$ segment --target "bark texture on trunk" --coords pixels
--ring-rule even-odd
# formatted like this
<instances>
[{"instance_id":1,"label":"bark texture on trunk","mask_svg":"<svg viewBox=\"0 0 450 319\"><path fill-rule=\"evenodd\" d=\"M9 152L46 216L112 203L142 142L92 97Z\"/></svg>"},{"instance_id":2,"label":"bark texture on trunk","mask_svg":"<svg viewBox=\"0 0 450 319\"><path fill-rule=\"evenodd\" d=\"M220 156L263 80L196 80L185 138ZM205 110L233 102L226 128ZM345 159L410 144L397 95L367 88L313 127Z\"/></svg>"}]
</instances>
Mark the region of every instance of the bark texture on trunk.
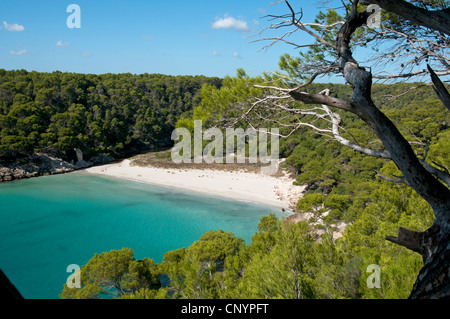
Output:
<instances>
[{"instance_id":1,"label":"bark texture on trunk","mask_svg":"<svg viewBox=\"0 0 450 319\"><path fill-rule=\"evenodd\" d=\"M448 232L446 236L439 239L439 243L434 252L425 263L419 274L409 298L412 299L441 299L443 298L450 299L450 236ZM426 235L430 239L433 235L431 234Z\"/></svg>"}]
</instances>

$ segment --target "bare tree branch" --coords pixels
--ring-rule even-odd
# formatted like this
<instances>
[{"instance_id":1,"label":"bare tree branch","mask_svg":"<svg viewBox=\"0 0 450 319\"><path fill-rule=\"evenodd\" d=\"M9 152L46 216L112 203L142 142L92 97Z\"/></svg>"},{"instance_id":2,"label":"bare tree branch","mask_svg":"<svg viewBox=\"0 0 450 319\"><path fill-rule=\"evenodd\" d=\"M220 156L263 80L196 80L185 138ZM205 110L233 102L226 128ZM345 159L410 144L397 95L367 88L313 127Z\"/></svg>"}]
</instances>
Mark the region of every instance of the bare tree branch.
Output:
<instances>
[{"instance_id":1,"label":"bare tree branch","mask_svg":"<svg viewBox=\"0 0 450 319\"><path fill-rule=\"evenodd\" d=\"M298 101L300 101L306 104L322 104L334 107L348 111L356 114L356 110L354 108L352 104L342 99L337 98L324 95L316 94L311 94L303 92L293 90L289 92L291 97Z\"/></svg>"},{"instance_id":2,"label":"bare tree branch","mask_svg":"<svg viewBox=\"0 0 450 319\"><path fill-rule=\"evenodd\" d=\"M385 176L377 173L377 175L376 176L381 179L386 180L386 181L398 184L404 184L409 185L405 178L394 178Z\"/></svg>"},{"instance_id":3,"label":"bare tree branch","mask_svg":"<svg viewBox=\"0 0 450 319\"><path fill-rule=\"evenodd\" d=\"M296 26L301 30L307 33L315 38L321 43L326 46L336 49L335 45L327 41L315 33L311 31L301 22L301 18L299 19L296 18L296 14L289 3L289 2L285 1L291 11L292 15L292 24ZM303 13L301 13L301 16L303 16Z\"/></svg>"},{"instance_id":4,"label":"bare tree branch","mask_svg":"<svg viewBox=\"0 0 450 319\"><path fill-rule=\"evenodd\" d=\"M447 109L450 110L450 95L446 88L432 68L428 65L428 71L429 71L434 85L434 89L439 98Z\"/></svg>"}]
</instances>

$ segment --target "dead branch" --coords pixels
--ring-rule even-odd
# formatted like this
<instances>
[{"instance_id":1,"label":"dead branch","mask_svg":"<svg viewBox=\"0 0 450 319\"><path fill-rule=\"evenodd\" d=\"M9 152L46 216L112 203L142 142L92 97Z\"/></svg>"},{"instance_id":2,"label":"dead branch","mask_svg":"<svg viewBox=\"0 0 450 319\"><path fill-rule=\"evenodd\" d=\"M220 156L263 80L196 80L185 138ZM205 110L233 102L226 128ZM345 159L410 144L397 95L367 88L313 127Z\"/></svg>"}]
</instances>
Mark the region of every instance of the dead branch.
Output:
<instances>
[{"instance_id":1,"label":"dead branch","mask_svg":"<svg viewBox=\"0 0 450 319\"><path fill-rule=\"evenodd\" d=\"M434 89L439 98L447 109L450 110L450 94L447 90L445 86L431 67L428 64L428 70L430 74L432 81L434 85Z\"/></svg>"}]
</instances>

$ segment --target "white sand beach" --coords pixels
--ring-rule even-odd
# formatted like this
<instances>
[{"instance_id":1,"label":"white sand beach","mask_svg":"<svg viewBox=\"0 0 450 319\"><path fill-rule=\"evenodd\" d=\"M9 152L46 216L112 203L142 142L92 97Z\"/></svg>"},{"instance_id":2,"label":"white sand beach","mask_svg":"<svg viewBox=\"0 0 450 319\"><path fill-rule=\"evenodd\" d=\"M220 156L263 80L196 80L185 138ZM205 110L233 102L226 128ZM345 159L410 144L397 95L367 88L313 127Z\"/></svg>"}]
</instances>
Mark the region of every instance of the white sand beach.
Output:
<instances>
[{"instance_id":1,"label":"white sand beach","mask_svg":"<svg viewBox=\"0 0 450 319\"><path fill-rule=\"evenodd\" d=\"M232 199L257 203L287 210L291 210L302 195L305 187L292 185L294 180L287 176L281 177L274 177L266 175L242 171L234 172L218 170L200 169L186 169L166 168L133 166L130 160L125 160L119 163L110 164L88 168L86 171L92 173L139 181L163 186L172 187L204 193L211 195L224 197Z\"/></svg>"}]
</instances>

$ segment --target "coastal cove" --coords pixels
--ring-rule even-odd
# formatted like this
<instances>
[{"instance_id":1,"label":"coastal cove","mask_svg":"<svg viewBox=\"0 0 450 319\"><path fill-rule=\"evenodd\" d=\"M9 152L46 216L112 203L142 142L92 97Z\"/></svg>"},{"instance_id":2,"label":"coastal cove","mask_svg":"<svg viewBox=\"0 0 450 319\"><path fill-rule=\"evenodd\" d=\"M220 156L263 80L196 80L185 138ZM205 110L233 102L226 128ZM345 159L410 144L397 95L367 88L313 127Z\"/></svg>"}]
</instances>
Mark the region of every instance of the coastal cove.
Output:
<instances>
[{"instance_id":1,"label":"coastal cove","mask_svg":"<svg viewBox=\"0 0 450 319\"><path fill-rule=\"evenodd\" d=\"M82 171L70 173L22 180L0 185L1 216L0 235L2 239L0 243L0 267L25 298L37 299L42 298L57 298L70 273L65 272L70 264L84 265L97 253L120 249L125 247L134 249L136 259L149 257L160 263L165 252L189 246L206 232L221 229L241 237L249 244L261 217L274 212L280 218L290 214L272 206L234 200L173 188L165 187L108 176L102 176Z\"/></svg>"}]
</instances>

